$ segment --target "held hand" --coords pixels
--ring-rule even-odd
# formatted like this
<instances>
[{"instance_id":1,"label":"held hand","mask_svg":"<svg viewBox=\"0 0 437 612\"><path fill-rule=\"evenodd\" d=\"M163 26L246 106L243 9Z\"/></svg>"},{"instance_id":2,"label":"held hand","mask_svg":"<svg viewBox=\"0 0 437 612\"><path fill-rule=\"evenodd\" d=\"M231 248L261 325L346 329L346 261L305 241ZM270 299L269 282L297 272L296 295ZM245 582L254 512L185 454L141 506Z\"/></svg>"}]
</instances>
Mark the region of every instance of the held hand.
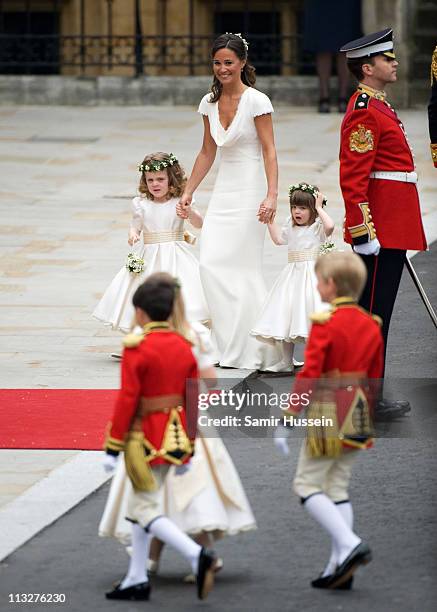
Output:
<instances>
[{"instance_id":1,"label":"held hand","mask_svg":"<svg viewBox=\"0 0 437 612\"><path fill-rule=\"evenodd\" d=\"M116 456L105 453L105 455L103 461L103 468L105 472L109 474L113 472L116 468L118 461L118 456Z\"/></svg>"},{"instance_id":2,"label":"held hand","mask_svg":"<svg viewBox=\"0 0 437 612\"><path fill-rule=\"evenodd\" d=\"M368 242L363 244L353 246L353 251L361 255L378 255L380 250L380 243L376 237Z\"/></svg>"},{"instance_id":3,"label":"held hand","mask_svg":"<svg viewBox=\"0 0 437 612\"><path fill-rule=\"evenodd\" d=\"M190 209L192 200L192 196L188 194L183 194L180 199L176 207L176 212L179 217L186 220L189 216Z\"/></svg>"},{"instance_id":4,"label":"held hand","mask_svg":"<svg viewBox=\"0 0 437 612\"><path fill-rule=\"evenodd\" d=\"M140 237L139 236L137 233L131 230L129 233L128 242L128 244L132 246L133 245L138 241Z\"/></svg>"},{"instance_id":5,"label":"held hand","mask_svg":"<svg viewBox=\"0 0 437 612\"><path fill-rule=\"evenodd\" d=\"M276 214L277 202L276 198L271 197L267 196L263 201L260 206L257 215L260 222L266 224L273 222Z\"/></svg>"},{"instance_id":6,"label":"held hand","mask_svg":"<svg viewBox=\"0 0 437 612\"><path fill-rule=\"evenodd\" d=\"M315 202L315 207L317 211L321 210L323 206L323 204L325 197L319 190L317 193L317 194Z\"/></svg>"},{"instance_id":7,"label":"held hand","mask_svg":"<svg viewBox=\"0 0 437 612\"><path fill-rule=\"evenodd\" d=\"M187 473L191 468L191 458L187 463L180 465L179 465L175 467L175 475L177 476L181 476Z\"/></svg>"},{"instance_id":8,"label":"held hand","mask_svg":"<svg viewBox=\"0 0 437 612\"><path fill-rule=\"evenodd\" d=\"M275 430L273 436L274 440L274 444L277 450L284 456L288 456L290 452L288 443L288 439L290 435L291 428L283 426L284 425L279 425Z\"/></svg>"}]
</instances>

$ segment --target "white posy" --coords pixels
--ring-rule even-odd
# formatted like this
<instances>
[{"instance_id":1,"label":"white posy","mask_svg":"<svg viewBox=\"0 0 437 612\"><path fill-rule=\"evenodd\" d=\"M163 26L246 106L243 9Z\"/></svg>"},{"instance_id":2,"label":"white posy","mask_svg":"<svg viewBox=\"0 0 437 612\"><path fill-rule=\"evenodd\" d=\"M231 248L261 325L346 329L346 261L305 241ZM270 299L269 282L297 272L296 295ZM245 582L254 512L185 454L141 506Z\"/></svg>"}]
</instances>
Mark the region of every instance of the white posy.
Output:
<instances>
[{"instance_id":1,"label":"white posy","mask_svg":"<svg viewBox=\"0 0 437 612\"><path fill-rule=\"evenodd\" d=\"M358 245L354 245L353 249L357 254L364 255L378 255L380 250L381 245L376 237L368 242L363 244Z\"/></svg>"}]
</instances>

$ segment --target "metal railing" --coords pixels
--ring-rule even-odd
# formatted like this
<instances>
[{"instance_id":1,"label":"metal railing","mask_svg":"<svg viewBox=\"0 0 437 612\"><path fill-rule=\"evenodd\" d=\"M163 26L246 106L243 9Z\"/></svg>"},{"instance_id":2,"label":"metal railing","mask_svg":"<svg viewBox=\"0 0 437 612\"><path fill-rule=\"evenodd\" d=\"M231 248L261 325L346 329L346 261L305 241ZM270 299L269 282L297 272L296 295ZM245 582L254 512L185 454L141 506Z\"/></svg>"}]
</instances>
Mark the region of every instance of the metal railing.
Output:
<instances>
[{"instance_id":1,"label":"metal railing","mask_svg":"<svg viewBox=\"0 0 437 612\"><path fill-rule=\"evenodd\" d=\"M132 76L147 74L150 68L163 72L170 67L184 68L183 74L210 74L211 61L209 56L211 43L215 36L189 35L154 36L134 35L130 36L104 35L11 34L0 33L0 74L60 74L64 68L74 68L80 74L85 74L88 68L101 68L106 73L118 67L132 68ZM300 36L282 35L260 35L250 34L250 60L255 66L260 74L281 74L284 67L298 73L306 72L313 64L300 53Z\"/></svg>"}]
</instances>

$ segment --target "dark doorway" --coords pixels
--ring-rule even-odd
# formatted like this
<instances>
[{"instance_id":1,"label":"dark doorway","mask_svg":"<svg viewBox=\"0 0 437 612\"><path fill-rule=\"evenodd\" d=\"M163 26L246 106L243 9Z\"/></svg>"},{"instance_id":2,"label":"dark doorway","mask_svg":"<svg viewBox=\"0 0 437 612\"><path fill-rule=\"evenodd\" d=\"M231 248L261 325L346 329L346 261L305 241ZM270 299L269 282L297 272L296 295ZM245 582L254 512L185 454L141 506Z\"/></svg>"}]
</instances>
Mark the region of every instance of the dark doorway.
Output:
<instances>
[{"instance_id":1,"label":"dark doorway","mask_svg":"<svg viewBox=\"0 0 437 612\"><path fill-rule=\"evenodd\" d=\"M214 27L216 33L233 32L240 32L249 41L249 54L250 60L256 68L257 74L262 75L280 74L282 61L281 44L280 36L281 28L280 13L276 11L265 11L261 12L253 11L220 12L216 11L214 15Z\"/></svg>"},{"instance_id":2,"label":"dark doorway","mask_svg":"<svg viewBox=\"0 0 437 612\"><path fill-rule=\"evenodd\" d=\"M4 11L1 15L0 62L0 72L4 74L59 74L59 15L57 11L45 12L10 12Z\"/></svg>"}]
</instances>

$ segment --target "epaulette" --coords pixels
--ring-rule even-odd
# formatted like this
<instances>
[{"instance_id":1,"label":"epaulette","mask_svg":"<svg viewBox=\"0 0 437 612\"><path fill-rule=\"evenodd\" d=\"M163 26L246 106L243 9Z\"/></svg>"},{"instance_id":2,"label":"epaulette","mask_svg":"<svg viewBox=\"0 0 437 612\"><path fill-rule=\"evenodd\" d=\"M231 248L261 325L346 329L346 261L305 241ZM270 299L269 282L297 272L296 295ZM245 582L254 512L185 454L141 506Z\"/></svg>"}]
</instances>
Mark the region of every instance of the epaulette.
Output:
<instances>
[{"instance_id":1,"label":"epaulette","mask_svg":"<svg viewBox=\"0 0 437 612\"><path fill-rule=\"evenodd\" d=\"M434 80L437 81L437 45L433 53L431 63L431 86L433 86Z\"/></svg>"},{"instance_id":2,"label":"epaulette","mask_svg":"<svg viewBox=\"0 0 437 612\"><path fill-rule=\"evenodd\" d=\"M373 314L371 314L373 320L381 327L382 327L383 323L382 318L380 316Z\"/></svg>"},{"instance_id":3,"label":"epaulette","mask_svg":"<svg viewBox=\"0 0 437 612\"><path fill-rule=\"evenodd\" d=\"M330 320L331 317L334 311L335 310L331 310L329 311L323 311L312 313L310 316L310 320L314 323L323 324Z\"/></svg>"},{"instance_id":4,"label":"epaulette","mask_svg":"<svg viewBox=\"0 0 437 612\"><path fill-rule=\"evenodd\" d=\"M125 348L135 348L140 345L144 338L144 334L139 334L131 333L126 335L123 339L123 344Z\"/></svg>"},{"instance_id":5,"label":"epaulette","mask_svg":"<svg viewBox=\"0 0 437 612\"><path fill-rule=\"evenodd\" d=\"M357 97L355 101L354 108L354 110L362 110L367 109L371 98L367 93L363 92L357 96Z\"/></svg>"}]
</instances>

